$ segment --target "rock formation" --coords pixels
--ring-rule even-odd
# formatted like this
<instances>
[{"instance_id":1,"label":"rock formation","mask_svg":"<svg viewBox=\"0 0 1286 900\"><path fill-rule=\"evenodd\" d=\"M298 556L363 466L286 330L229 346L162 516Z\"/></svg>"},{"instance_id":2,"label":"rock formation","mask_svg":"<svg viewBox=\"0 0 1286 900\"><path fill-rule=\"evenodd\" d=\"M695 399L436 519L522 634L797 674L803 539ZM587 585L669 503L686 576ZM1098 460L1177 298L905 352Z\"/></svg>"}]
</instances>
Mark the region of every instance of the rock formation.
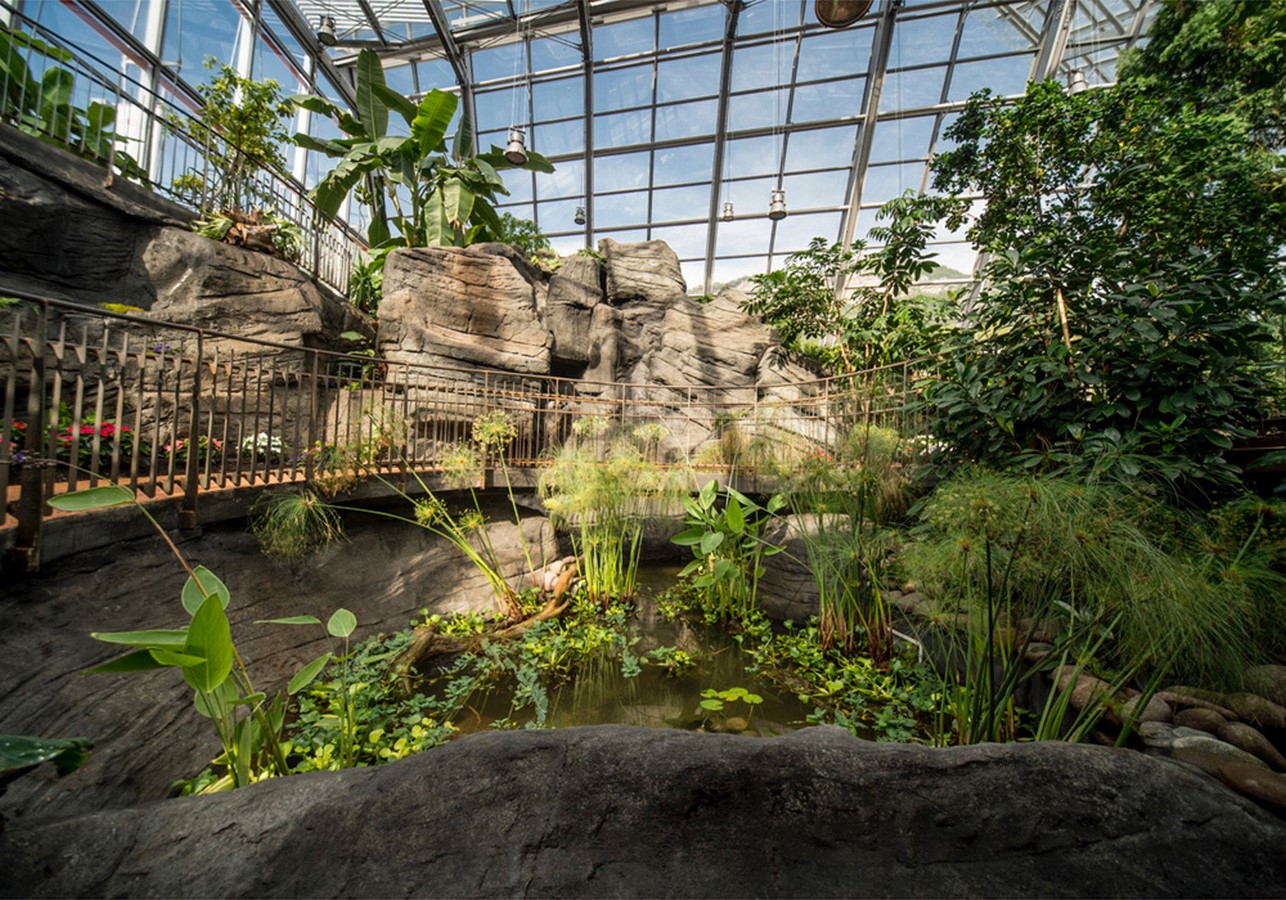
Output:
<instances>
[{"instance_id":1,"label":"rock formation","mask_svg":"<svg viewBox=\"0 0 1286 900\"><path fill-rule=\"evenodd\" d=\"M836 728L813 728L771 740L603 725L551 731L479 734L389 765L272 780L227 794L172 800L84 815L52 815L9 822L0 838L0 891L9 896L313 896L806 897L853 896L1276 896L1286 882L1285 824L1198 774L1127 751L1050 742L936 749L864 742Z\"/></svg>"}]
</instances>

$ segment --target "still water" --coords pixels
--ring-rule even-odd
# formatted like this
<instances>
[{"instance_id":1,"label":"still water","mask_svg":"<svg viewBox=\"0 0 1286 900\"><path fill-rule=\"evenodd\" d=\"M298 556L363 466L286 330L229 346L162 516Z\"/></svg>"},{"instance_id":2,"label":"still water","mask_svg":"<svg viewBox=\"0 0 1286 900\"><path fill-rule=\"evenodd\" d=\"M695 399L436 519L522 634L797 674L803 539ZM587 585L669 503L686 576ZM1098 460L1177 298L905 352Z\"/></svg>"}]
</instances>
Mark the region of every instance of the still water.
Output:
<instances>
[{"instance_id":1,"label":"still water","mask_svg":"<svg viewBox=\"0 0 1286 900\"><path fill-rule=\"evenodd\" d=\"M662 667L646 662L637 676L624 677L619 655L601 655L579 667L572 682L550 690L546 728L613 723L650 727L729 732L763 736L780 735L806 725L805 717L812 707L801 704L795 694L745 670L749 658L741 652L736 642L720 629L686 621L666 621L657 609L656 595L676 584L679 566L650 565L640 569L634 615L630 617L630 628L639 639L630 650L639 658L660 647L673 647L697 658L696 667L669 676ZM487 729L493 721L509 716L513 686L500 685L475 701L456 723L464 733ZM723 701L723 710L714 711L701 708L702 691L729 691L739 688L763 701L751 704L740 698ZM532 715L515 715L515 722L530 721Z\"/></svg>"}]
</instances>

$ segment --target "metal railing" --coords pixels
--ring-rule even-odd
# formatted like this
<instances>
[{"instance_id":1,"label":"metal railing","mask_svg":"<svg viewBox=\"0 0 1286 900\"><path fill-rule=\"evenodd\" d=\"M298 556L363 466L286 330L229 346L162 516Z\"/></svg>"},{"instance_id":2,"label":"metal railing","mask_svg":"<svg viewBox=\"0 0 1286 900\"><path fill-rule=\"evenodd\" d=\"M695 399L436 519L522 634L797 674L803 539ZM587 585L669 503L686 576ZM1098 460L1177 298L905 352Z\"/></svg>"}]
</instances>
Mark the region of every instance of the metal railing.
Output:
<instances>
[{"instance_id":1,"label":"metal railing","mask_svg":"<svg viewBox=\"0 0 1286 900\"><path fill-rule=\"evenodd\" d=\"M0 27L0 35L6 35L27 70L11 66L0 70L0 120L106 167L114 177L125 177L204 215L219 211L227 191L220 179L220 160L228 160L238 148L194 116L188 106L119 71L117 67L66 41L26 17L14 12L11 28ZM244 203L269 210L301 229L298 266L324 284L346 295L354 266L360 263L366 247L360 236L344 223L320 217L301 184L260 160L248 174L237 178L236 193Z\"/></svg>"},{"instance_id":2,"label":"metal railing","mask_svg":"<svg viewBox=\"0 0 1286 900\"><path fill-rule=\"evenodd\" d=\"M840 453L856 422L914 434L913 366L891 366L865 373L798 383L717 386L607 383L476 369L456 369L292 346L130 315L22 293L23 301L0 310L0 492L12 510L4 525L18 528L18 546L38 532L50 497L81 488L121 483L149 497L182 497L184 523L194 525L200 492L235 487L287 483L352 471L368 473L444 472L460 464L461 450L473 446L475 422L500 412L515 430L500 454L476 460L476 477L483 482L501 465L517 471L540 469L567 445L596 448L606 459L615 440L627 437L654 462L737 477L748 490L823 453Z\"/></svg>"}]
</instances>

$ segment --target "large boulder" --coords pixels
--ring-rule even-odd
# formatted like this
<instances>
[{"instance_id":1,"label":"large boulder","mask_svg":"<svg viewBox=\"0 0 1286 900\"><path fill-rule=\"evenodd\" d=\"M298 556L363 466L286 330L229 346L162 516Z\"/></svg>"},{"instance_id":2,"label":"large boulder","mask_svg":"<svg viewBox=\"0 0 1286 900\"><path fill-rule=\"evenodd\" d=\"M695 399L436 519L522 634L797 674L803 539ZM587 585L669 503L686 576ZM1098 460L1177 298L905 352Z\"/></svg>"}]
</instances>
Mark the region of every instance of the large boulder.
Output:
<instances>
[{"instance_id":1,"label":"large boulder","mask_svg":"<svg viewBox=\"0 0 1286 900\"><path fill-rule=\"evenodd\" d=\"M540 312L547 289L539 275L517 254L502 252L498 245L477 245L465 248L445 247L407 248L388 254L384 275L376 352L392 361L423 364L451 369L488 368L523 374L549 374L552 338Z\"/></svg>"},{"instance_id":2,"label":"large boulder","mask_svg":"<svg viewBox=\"0 0 1286 900\"><path fill-rule=\"evenodd\" d=\"M0 691L7 700L0 707L0 733L88 737L95 745L87 765L61 780L49 772L28 775L11 785L0 801L0 814L88 811L166 797L172 780L197 773L219 752L214 730L192 708L192 693L174 670L110 675L82 675L83 670L117 656L112 647L89 637L90 632L180 627L187 619L177 599L186 575L156 534L69 557L30 579L0 585L0 603L10 614L0 639ZM253 538L242 531L215 530L182 544L189 561L209 567L227 583L233 599L229 611L234 637L260 690L281 690L298 668L331 647L321 629L255 624L259 620L312 613L325 621L337 607L349 608L358 617L357 639L405 628L420 611L497 610L489 584L467 558L444 540L409 524L379 520L350 527L348 540L303 561L285 565L265 559ZM505 575L519 583L527 569L516 526L497 507L489 534ZM535 566L561 555L548 519L525 518L522 532ZM89 516L77 530L124 529L107 515L104 524Z\"/></svg>"},{"instance_id":3,"label":"large boulder","mask_svg":"<svg viewBox=\"0 0 1286 900\"><path fill-rule=\"evenodd\" d=\"M658 240L630 243L619 243L609 238L599 240L598 248L605 258L607 301L615 305L636 302L648 304L662 304L686 295L686 286L677 255L665 242Z\"/></svg>"},{"instance_id":4,"label":"large boulder","mask_svg":"<svg viewBox=\"0 0 1286 900\"><path fill-rule=\"evenodd\" d=\"M191 896L260 897L449 896L453 897L828 896L1277 896L1286 882L1285 824L1207 778L1128 751L1048 742L939 749L868 743L835 728L812 728L772 740L603 725L562 730L479 734L386 766L271 780L227 794L174 800L93 814L12 820L0 836L0 891L9 896Z\"/></svg>"}]
</instances>

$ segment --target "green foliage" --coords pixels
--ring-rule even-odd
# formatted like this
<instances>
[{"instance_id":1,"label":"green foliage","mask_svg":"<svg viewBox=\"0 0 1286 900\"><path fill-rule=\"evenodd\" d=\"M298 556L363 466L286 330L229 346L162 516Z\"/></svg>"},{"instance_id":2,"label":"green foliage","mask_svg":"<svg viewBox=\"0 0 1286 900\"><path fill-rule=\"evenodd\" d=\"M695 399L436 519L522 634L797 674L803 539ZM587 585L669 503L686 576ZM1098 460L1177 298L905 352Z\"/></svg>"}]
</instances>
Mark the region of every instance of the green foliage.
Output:
<instances>
[{"instance_id":1,"label":"green foliage","mask_svg":"<svg viewBox=\"0 0 1286 900\"><path fill-rule=\"evenodd\" d=\"M653 452L664 433L646 425L611 436L611 423L600 417L583 417L572 425L577 438L560 449L550 466L541 473L539 491L557 526L572 529L572 544L589 598L605 605L612 599L626 599L634 594L643 533L650 519L671 514L690 488L690 475L686 470L657 464Z\"/></svg>"},{"instance_id":2,"label":"green foliage","mask_svg":"<svg viewBox=\"0 0 1286 900\"><path fill-rule=\"evenodd\" d=\"M1031 478L967 470L940 487L924 507L919 539L906 544L899 560L904 572L925 596L945 609L971 615L984 605L1009 617L999 625L1008 627L1070 613L1075 617L1067 625L1092 622L1111 629L1114 638L1101 647L1101 656L1122 666L1146 666L1200 682L1236 682L1246 665L1262 658L1269 635L1255 635L1250 628L1256 609L1281 591L1281 575L1240 548L1251 535L1242 534L1225 545L1210 541L1203 522L1164 507L1149 493L1133 493L1121 486L1082 482L1070 477ZM1271 628L1280 641L1280 626Z\"/></svg>"},{"instance_id":3,"label":"green foliage","mask_svg":"<svg viewBox=\"0 0 1286 900\"><path fill-rule=\"evenodd\" d=\"M81 738L66 739L48 738L20 735L0 735L0 785L21 773L45 762L52 762L60 776L70 774L85 762L93 745L91 741Z\"/></svg>"},{"instance_id":4,"label":"green foliage","mask_svg":"<svg viewBox=\"0 0 1286 900\"><path fill-rule=\"evenodd\" d=\"M279 84L271 79L261 82L242 77L235 68L221 63L213 57L207 57L204 66L217 73L213 79L196 87L204 102L198 114L199 120L217 139L208 141L207 155L210 166L201 173L190 171L176 180L176 188L198 192L206 202L208 211L247 212L272 202L254 178L263 169L286 170L286 161L280 147L289 136L286 127L293 114L292 106L282 98ZM298 250L292 255L285 253L286 258L298 258Z\"/></svg>"},{"instance_id":5,"label":"green foliage","mask_svg":"<svg viewBox=\"0 0 1286 900\"><path fill-rule=\"evenodd\" d=\"M552 256L555 261L557 258L548 239L535 222L517 217L506 211L500 215L501 230L495 236L497 240L515 247L533 260L547 260Z\"/></svg>"},{"instance_id":6,"label":"green foliage","mask_svg":"<svg viewBox=\"0 0 1286 900\"><path fill-rule=\"evenodd\" d=\"M689 547L695 558L680 571L680 577L692 577L692 585L703 594L703 606L718 618L731 620L743 617L756 609L758 584L763 574L762 558L781 552L782 548L769 543L761 537L766 524L786 503L781 496L773 496L763 507L729 486L725 488L723 507L719 507L719 483L713 480L702 487L695 498L685 496L683 500L688 528L671 539L676 545Z\"/></svg>"},{"instance_id":7,"label":"green foliage","mask_svg":"<svg viewBox=\"0 0 1286 900\"><path fill-rule=\"evenodd\" d=\"M309 489L264 495L256 503L250 518L250 530L258 540L263 551L269 557L283 559L296 559L335 543L344 537L343 525L335 509Z\"/></svg>"},{"instance_id":8,"label":"green foliage","mask_svg":"<svg viewBox=\"0 0 1286 900\"><path fill-rule=\"evenodd\" d=\"M1238 472L1221 455L1241 435L1264 384L1255 364L1271 335L1265 324L1283 312L1284 280L1279 251L1286 238L1286 208L1281 157L1261 144L1237 103L1212 102L1237 86L1140 75L1112 88L1069 95L1055 81L1031 85L1025 97L1004 106L976 94L947 133L959 146L935 159L935 188L956 193L981 192L988 205L968 234L991 255L990 286L964 314L965 326L948 345L943 366L926 390L939 419L931 428L965 458L1032 469L1068 466L1203 486L1233 483ZM1170 52L1155 38L1146 51L1147 73ZM1212 3L1212 14L1225 14L1233 4Z\"/></svg>"},{"instance_id":9,"label":"green foliage","mask_svg":"<svg viewBox=\"0 0 1286 900\"><path fill-rule=\"evenodd\" d=\"M742 308L776 328L785 346L805 351L811 340L823 347L834 347L844 372L920 357L936 349L937 338L945 323L946 311L942 302L922 295L907 296L912 284L937 266L927 248L938 219L963 213L964 204L948 198L917 196L910 192L883 204L876 219L887 223L871 229L871 237L884 245L869 251L861 241L848 250L815 237L806 251L790 255L784 268L750 278L756 290ZM836 296L837 283L854 275L854 285L849 297Z\"/></svg>"},{"instance_id":10,"label":"green foliage","mask_svg":"<svg viewBox=\"0 0 1286 900\"><path fill-rule=\"evenodd\" d=\"M465 115L448 150L445 137L459 102L454 95L434 88L417 105L387 87L379 57L371 49L362 49L355 64L357 105L353 114L320 97L299 95L290 98L296 105L332 118L347 137L329 140L298 133L293 140L301 146L340 160L310 194L324 216L334 216L345 197L369 177L375 189L357 194L371 206L372 220L368 235L371 247L390 245L389 223L398 230L397 246L463 246L478 240L498 239L504 228L493 207L496 196L508 194L498 170L512 167L498 147L477 156L471 155L472 125ZM530 151L524 169L552 173L553 167L540 155ZM396 112L408 125L407 137L388 133L389 112Z\"/></svg>"},{"instance_id":11,"label":"green foliage","mask_svg":"<svg viewBox=\"0 0 1286 900\"><path fill-rule=\"evenodd\" d=\"M76 79L71 72L54 63L70 63L73 55L23 32L0 26L0 117L15 124L22 131L104 166L111 164L125 177L145 182L147 175L130 155L114 146L126 142L126 137L115 133L116 108L112 104L93 101L85 109L72 104ZM40 79L35 78L27 63L34 55L45 63Z\"/></svg>"},{"instance_id":12,"label":"green foliage","mask_svg":"<svg viewBox=\"0 0 1286 900\"><path fill-rule=\"evenodd\" d=\"M383 274L388 252L391 248L375 248L352 271L349 284L349 300L357 308L371 315L375 315L382 296Z\"/></svg>"}]
</instances>

